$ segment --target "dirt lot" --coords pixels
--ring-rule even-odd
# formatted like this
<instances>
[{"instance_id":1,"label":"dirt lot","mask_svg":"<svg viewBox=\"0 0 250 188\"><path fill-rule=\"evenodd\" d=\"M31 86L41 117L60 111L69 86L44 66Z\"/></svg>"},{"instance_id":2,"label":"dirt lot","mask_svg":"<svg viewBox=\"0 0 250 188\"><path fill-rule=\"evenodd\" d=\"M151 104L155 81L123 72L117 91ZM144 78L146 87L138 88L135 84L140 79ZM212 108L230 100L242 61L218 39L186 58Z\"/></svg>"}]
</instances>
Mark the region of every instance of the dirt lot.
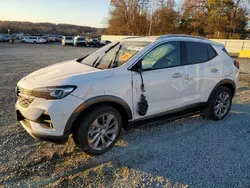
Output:
<instances>
[{"instance_id":1,"label":"dirt lot","mask_svg":"<svg viewBox=\"0 0 250 188\"><path fill-rule=\"evenodd\" d=\"M61 61L79 57L94 50L90 48L77 48L52 45L20 44L0 44L0 163L0 186L7 187L17 186L26 187L66 187L71 186L76 187L80 186L101 187L181 187L250 187L250 89L250 60L241 60L241 80L239 89L230 114L225 120L217 122L206 120L197 115L190 116L172 121L167 119L134 127L125 132L115 148L101 156L93 157L84 154L75 147L71 138L66 145L60 145L44 142L39 142L32 139L15 120L14 109L15 98L14 89L18 80L27 74L42 67Z\"/></svg>"}]
</instances>

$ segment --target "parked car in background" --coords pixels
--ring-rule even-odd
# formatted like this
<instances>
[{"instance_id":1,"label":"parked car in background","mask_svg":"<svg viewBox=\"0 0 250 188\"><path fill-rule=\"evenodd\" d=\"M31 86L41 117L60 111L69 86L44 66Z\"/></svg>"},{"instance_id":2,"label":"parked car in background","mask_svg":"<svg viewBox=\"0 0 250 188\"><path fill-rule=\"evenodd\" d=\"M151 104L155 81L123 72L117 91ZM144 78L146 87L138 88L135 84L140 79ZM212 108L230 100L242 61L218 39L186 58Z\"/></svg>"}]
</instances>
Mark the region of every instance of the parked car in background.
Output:
<instances>
[{"instance_id":1,"label":"parked car in background","mask_svg":"<svg viewBox=\"0 0 250 188\"><path fill-rule=\"evenodd\" d=\"M46 40L46 44L47 43L51 42L49 38L50 37L44 36L39 37L42 38Z\"/></svg>"},{"instance_id":2,"label":"parked car in background","mask_svg":"<svg viewBox=\"0 0 250 188\"><path fill-rule=\"evenodd\" d=\"M42 38L43 37L31 36L27 36L25 37L20 41L23 43L46 43L47 42L46 39Z\"/></svg>"},{"instance_id":3,"label":"parked car in background","mask_svg":"<svg viewBox=\"0 0 250 188\"><path fill-rule=\"evenodd\" d=\"M100 46L100 42L98 38L89 38L87 41L87 46L91 46L98 47Z\"/></svg>"},{"instance_id":4,"label":"parked car in background","mask_svg":"<svg viewBox=\"0 0 250 188\"><path fill-rule=\"evenodd\" d=\"M84 36L75 36L74 39L74 46L86 46L86 37Z\"/></svg>"},{"instance_id":5,"label":"parked car in background","mask_svg":"<svg viewBox=\"0 0 250 188\"><path fill-rule=\"evenodd\" d=\"M100 40L100 45L103 46L108 44L112 42L108 40L102 40L101 42Z\"/></svg>"},{"instance_id":6,"label":"parked car in background","mask_svg":"<svg viewBox=\"0 0 250 188\"><path fill-rule=\"evenodd\" d=\"M75 37L72 36L63 36L62 39L62 45L64 46L68 45L72 45L73 47L74 42L73 38Z\"/></svg>"},{"instance_id":7,"label":"parked car in background","mask_svg":"<svg viewBox=\"0 0 250 188\"><path fill-rule=\"evenodd\" d=\"M23 37L23 33L20 33L16 34L16 39L21 40Z\"/></svg>"},{"instance_id":8,"label":"parked car in background","mask_svg":"<svg viewBox=\"0 0 250 188\"><path fill-rule=\"evenodd\" d=\"M0 36L0 41L1 43L10 42L8 41L12 38L8 35L4 35Z\"/></svg>"},{"instance_id":9,"label":"parked car in background","mask_svg":"<svg viewBox=\"0 0 250 188\"><path fill-rule=\"evenodd\" d=\"M48 37L51 43L52 42L56 42L56 37L54 36L48 36Z\"/></svg>"},{"instance_id":10,"label":"parked car in background","mask_svg":"<svg viewBox=\"0 0 250 188\"><path fill-rule=\"evenodd\" d=\"M55 42L62 42L62 37L58 36L55 37Z\"/></svg>"},{"instance_id":11,"label":"parked car in background","mask_svg":"<svg viewBox=\"0 0 250 188\"><path fill-rule=\"evenodd\" d=\"M237 90L239 75L239 63L230 57L222 44L216 43L205 38L182 35L166 35L159 37L141 37L126 39L112 43L96 51L77 60L73 60L47 67L29 74L19 81L17 85L17 93L16 112L18 120L29 134L36 138L50 141L65 142L71 133L75 143L81 150L93 155L99 155L109 150L116 142L123 128L129 123L146 120L168 114L194 108L200 112L201 116L214 120L222 120L230 111L233 98Z\"/></svg>"}]
</instances>

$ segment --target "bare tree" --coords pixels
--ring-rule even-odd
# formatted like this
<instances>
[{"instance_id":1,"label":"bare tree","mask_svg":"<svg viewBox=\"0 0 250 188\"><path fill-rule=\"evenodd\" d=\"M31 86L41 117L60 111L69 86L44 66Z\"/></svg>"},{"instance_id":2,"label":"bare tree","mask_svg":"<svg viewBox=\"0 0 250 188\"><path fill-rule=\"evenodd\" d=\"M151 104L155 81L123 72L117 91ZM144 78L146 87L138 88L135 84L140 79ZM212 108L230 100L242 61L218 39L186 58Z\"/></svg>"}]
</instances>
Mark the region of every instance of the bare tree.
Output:
<instances>
[{"instance_id":1,"label":"bare tree","mask_svg":"<svg viewBox=\"0 0 250 188\"><path fill-rule=\"evenodd\" d=\"M169 33L182 33L220 38L233 37L237 32L243 35L246 30L246 26L248 19L247 17L249 12L250 6L249 7L250 0L217 0L219 1L211 0L184 0L184 2L180 9L176 9L175 0L115 0L113 4L108 22L108 28L107 32L111 34L128 35L159 35ZM152 3L156 1L156 4Z\"/></svg>"}]
</instances>

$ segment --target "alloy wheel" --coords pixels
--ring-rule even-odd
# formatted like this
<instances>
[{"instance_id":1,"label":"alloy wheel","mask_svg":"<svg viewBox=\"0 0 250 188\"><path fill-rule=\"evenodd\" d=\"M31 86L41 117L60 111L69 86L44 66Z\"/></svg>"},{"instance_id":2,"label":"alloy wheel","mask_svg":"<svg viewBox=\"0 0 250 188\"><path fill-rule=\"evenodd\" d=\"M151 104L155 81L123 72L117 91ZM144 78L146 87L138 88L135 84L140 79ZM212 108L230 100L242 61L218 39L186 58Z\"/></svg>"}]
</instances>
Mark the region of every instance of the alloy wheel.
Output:
<instances>
[{"instance_id":1,"label":"alloy wheel","mask_svg":"<svg viewBox=\"0 0 250 188\"><path fill-rule=\"evenodd\" d=\"M104 114L100 116L95 120L94 121L90 127L88 133L88 142L90 147L95 150L102 150L108 147L115 139L118 133L118 121L116 117L112 114L110 113L108 114Z\"/></svg>"},{"instance_id":2,"label":"alloy wheel","mask_svg":"<svg viewBox=\"0 0 250 188\"><path fill-rule=\"evenodd\" d=\"M227 92L224 92L220 93L218 97L216 99L214 105L214 111L216 115L217 116L221 118L222 117L227 113L230 107L230 96Z\"/></svg>"}]
</instances>

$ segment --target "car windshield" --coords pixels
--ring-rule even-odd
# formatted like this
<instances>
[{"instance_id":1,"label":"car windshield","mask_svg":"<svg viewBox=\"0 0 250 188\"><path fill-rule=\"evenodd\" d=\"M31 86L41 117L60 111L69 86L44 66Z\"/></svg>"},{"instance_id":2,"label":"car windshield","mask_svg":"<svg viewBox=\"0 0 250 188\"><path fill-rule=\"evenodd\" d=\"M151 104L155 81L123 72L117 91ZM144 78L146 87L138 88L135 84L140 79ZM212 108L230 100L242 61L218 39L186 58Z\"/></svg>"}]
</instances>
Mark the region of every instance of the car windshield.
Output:
<instances>
[{"instance_id":1,"label":"car windshield","mask_svg":"<svg viewBox=\"0 0 250 188\"><path fill-rule=\"evenodd\" d=\"M103 47L85 58L80 62L84 64L93 67L100 69L106 69L115 68L120 66L127 62L128 60L141 50L147 45L149 44L149 42L133 41L124 41L120 42L115 42L111 43L108 45Z\"/></svg>"}]
</instances>

